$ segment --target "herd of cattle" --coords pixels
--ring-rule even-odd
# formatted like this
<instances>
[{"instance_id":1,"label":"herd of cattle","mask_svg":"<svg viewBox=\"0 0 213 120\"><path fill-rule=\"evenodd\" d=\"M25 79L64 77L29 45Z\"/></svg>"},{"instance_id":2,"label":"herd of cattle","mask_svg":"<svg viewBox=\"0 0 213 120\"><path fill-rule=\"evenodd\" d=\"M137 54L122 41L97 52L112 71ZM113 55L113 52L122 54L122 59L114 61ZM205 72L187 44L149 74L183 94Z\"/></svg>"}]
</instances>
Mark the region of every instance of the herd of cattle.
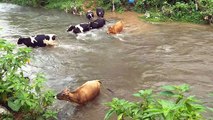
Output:
<instances>
[{"instance_id":1,"label":"herd of cattle","mask_svg":"<svg viewBox=\"0 0 213 120\"><path fill-rule=\"evenodd\" d=\"M82 105L90 101L96 97L97 97L100 92L100 88L101 84L100 80L91 80L93 81L88 81L78 88L71 92L69 89L65 89L61 92L56 95L57 99L62 100L64 100L77 103ZM75 25L70 25L68 29L67 28L67 32L71 32L75 34L82 33L88 31L92 29L97 29L102 27L106 24L106 20L104 19L104 15L105 13L103 8L97 8L96 11L97 18L96 20L92 20L94 19L94 14L92 11L88 11L86 14L86 18L90 21L87 23L82 23ZM27 46L28 47L39 47L52 46L56 45L55 41L57 36L54 34L41 34L37 35L28 37L20 37L18 40L17 44L23 44ZM108 27L108 29L107 33L110 33L115 34L120 33L123 29L123 23L122 21L118 21L115 25Z\"/></svg>"},{"instance_id":2,"label":"herd of cattle","mask_svg":"<svg viewBox=\"0 0 213 120\"><path fill-rule=\"evenodd\" d=\"M92 11L88 11L86 14L86 18L90 21L86 23L80 23L76 25L70 25L67 30L67 32L76 34L81 33L88 31L92 29L97 29L103 27L106 23L106 19L105 21L104 16L105 12L103 8L98 7L96 10L97 19L94 20L94 14ZM55 41L57 36L54 34L41 34L37 35L28 37L20 37L18 40L17 44L23 44L27 46L28 47L38 47L53 46L58 44ZM113 34L120 33L123 29L123 23L121 20L114 25L109 27L107 33L111 33Z\"/></svg>"}]
</instances>

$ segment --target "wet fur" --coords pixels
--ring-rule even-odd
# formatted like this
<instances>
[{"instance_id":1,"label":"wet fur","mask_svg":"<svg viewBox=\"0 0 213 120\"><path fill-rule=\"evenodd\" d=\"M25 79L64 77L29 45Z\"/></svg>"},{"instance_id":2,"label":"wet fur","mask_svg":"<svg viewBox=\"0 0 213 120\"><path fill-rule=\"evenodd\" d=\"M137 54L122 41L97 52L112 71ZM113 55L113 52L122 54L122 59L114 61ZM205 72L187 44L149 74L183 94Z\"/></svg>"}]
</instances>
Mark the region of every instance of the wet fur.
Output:
<instances>
[{"instance_id":1,"label":"wet fur","mask_svg":"<svg viewBox=\"0 0 213 120\"><path fill-rule=\"evenodd\" d=\"M85 32L90 30L90 23L79 23L81 24L74 25L70 25L68 29L67 28L67 32L72 32L76 34Z\"/></svg>"},{"instance_id":2,"label":"wet fur","mask_svg":"<svg viewBox=\"0 0 213 120\"><path fill-rule=\"evenodd\" d=\"M37 35L28 37L20 37L17 42L17 44L24 44L28 47L38 47L53 46L58 44L55 42L56 36L55 34L39 34L41 35Z\"/></svg>"},{"instance_id":3,"label":"wet fur","mask_svg":"<svg viewBox=\"0 0 213 120\"><path fill-rule=\"evenodd\" d=\"M97 19L91 22L90 23L90 28L93 29L97 29L103 27L106 23L105 19L103 18L97 18Z\"/></svg>"},{"instance_id":4,"label":"wet fur","mask_svg":"<svg viewBox=\"0 0 213 120\"><path fill-rule=\"evenodd\" d=\"M88 20L93 20L94 16L94 14L90 9L88 12L87 10L86 17Z\"/></svg>"},{"instance_id":5,"label":"wet fur","mask_svg":"<svg viewBox=\"0 0 213 120\"><path fill-rule=\"evenodd\" d=\"M204 19L207 23L211 25L212 23L213 25L213 15L208 15L204 17Z\"/></svg>"},{"instance_id":6,"label":"wet fur","mask_svg":"<svg viewBox=\"0 0 213 120\"><path fill-rule=\"evenodd\" d=\"M96 8L96 15L99 17L103 18L105 13L104 9L100 7Z\"/></svg>"},{"instance_id":7,"label":"wet fur","mask_svg":"<svg viewBox=\"0 0 213 120\"><path fill-rule=\"evenodd\" d=\"M65 89L61 92L58 94L57 95L57 99L61 100L65 100L71 102L72 102L83 105L84 104L92 100L99 95L100 91L100 87L101 83L100 80L91 80L93 81L88 81L81 86L76 89L72 92L70 90L66 89Z\"/></svg>"},{"instance_id":8,"label":"wet fur","mask_svg":"<svg viewBox=\"0 0 213 120\"><path fill-rule=\"evenodd\" d=\"M108 27L108 32L106 33L111 34L109 33L114 34L120 33L123 29L123 27L124 25L122 21L118 21L117 23L116 21L116 24L112 26Z\"/></svg>"}]
</instances>

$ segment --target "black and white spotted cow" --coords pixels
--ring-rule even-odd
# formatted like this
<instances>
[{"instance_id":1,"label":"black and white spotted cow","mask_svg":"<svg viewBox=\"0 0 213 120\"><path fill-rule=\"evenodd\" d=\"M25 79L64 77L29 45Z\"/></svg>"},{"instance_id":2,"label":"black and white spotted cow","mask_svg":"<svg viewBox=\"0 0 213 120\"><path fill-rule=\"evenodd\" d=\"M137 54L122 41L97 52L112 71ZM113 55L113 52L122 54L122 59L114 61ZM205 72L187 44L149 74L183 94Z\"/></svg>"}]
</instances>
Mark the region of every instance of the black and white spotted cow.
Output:
<instances>
[{"instance_id":1,"label":"black and white spotted cow","mask_svg":"<svg viewBox=\"0 0 213 120\"><path fill-rule=\"evenodd\" d=\"M93 20L94 16L94 14L90 9L86 14L86 18L89 20Z\"/></svg>"},{"instance_id":2,"label":"black and white spotted cow","mask_svg":"<svg viewBox=\"0 0 213 120\"><path fill-rule=\"evenodd\" d=\"M211 25L212 23L213 25L213 15L208 15L204 17L204 19L207 23Z\"/></svg>"},{"instance_id":3,"label":"black and white spotted cow","mask_svg":"<svg viewBox=\"0 0 213 120\"><path fill-rule=\"evenodd\" d=\"M97 9L96 7L96 12L97 16L103 18L105 13L104 9L100 7L98 7Z\"/></svg>"},{"instance_id":4,"label":"black and white spotted cow","mask_svg":"<svg viewBox=\"0 0 213 120\"><path fill-rule=\"evenodd\" d=\"M67 28L67 32L72 32L76 34L78 33L82 33L90 30L90 23L79 23L81 24L74 25L70 25L68 29Z\"/></svg>"},{"instance_id":5,"label":"black and white spotted cow","mask_svg":"<svg viewBox=\"0 0 213 120\"><path fill-rule=\"evenodd\" d=\"M90 28L93 29L97 29L102 27L106 24L106 20L103 18L97 18L97 19L91 22L90 23Z\"/></svg>"},{"instance_id":6,"label":"black and white spotted cow","mask_svg":"<svg viewBox=\"0 0 213 120\"><path fill-rule=\"evenodd\" d=\"M54 34L41 34L39 35L32 36L28 37L20 37L18 40L17 44L24 44L28 47L44 47L48 45L55 45L56 35Z\"/></svg>"}]
</instances>

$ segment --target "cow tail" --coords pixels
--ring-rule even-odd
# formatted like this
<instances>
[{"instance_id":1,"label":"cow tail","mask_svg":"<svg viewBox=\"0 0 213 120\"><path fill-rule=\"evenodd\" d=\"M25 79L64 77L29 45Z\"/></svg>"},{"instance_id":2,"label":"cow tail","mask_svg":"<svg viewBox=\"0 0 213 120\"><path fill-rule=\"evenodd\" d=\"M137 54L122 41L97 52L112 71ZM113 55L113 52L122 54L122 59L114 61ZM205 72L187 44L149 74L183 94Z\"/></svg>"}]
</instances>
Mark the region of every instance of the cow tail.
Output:
<instances>
[{"instance_id":1,"label":"cow tail","mask_svg":"<svg viewBox=\"0 0 213 120\"><path fill-rule=\"evenodd\" d=\"M112 93L114 93L111 89L104 87L104 86L100 80L97 81L102 85L102 87Z\"/></svg>"}]
</instances>

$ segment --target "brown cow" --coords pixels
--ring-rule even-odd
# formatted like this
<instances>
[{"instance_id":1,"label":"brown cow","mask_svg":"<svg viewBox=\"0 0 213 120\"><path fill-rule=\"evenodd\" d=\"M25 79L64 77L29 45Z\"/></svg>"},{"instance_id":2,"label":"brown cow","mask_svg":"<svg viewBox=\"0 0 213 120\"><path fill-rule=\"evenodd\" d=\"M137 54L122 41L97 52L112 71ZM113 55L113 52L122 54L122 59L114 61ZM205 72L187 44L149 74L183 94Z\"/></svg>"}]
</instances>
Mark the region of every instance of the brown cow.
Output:
<instances>
[{"instance_id":1,"label":"brown cow","mask_svg":"<svg viewBox=\"0 0 213 120\"><path fill-rule=\"evenodd\" d=\"M116 24L112 26L109 27L107 33L109 34L110 33L115 34L120 33L123 29L123 27L124 25L122 21L118 21L117 23L116 21Z\"/></svg>"},{"instance_id":2,"label":"brown cow","mask_svg":"<svg viewBox=\"0 0 213 120\"><path fill-rule=\"evenodd\" d=\"M71 90L65 89L61 92L58 94L57 95L57 99L62 100L64 100L77 103L79 104L83 104L87 103L87 102L92 100L97 96L99 95L100 91L100 87L101 83L100 80L91 80L93 81L88 81L81 86L76 89L73 92L69 91Z\"/></svg>"}]
</instances>

